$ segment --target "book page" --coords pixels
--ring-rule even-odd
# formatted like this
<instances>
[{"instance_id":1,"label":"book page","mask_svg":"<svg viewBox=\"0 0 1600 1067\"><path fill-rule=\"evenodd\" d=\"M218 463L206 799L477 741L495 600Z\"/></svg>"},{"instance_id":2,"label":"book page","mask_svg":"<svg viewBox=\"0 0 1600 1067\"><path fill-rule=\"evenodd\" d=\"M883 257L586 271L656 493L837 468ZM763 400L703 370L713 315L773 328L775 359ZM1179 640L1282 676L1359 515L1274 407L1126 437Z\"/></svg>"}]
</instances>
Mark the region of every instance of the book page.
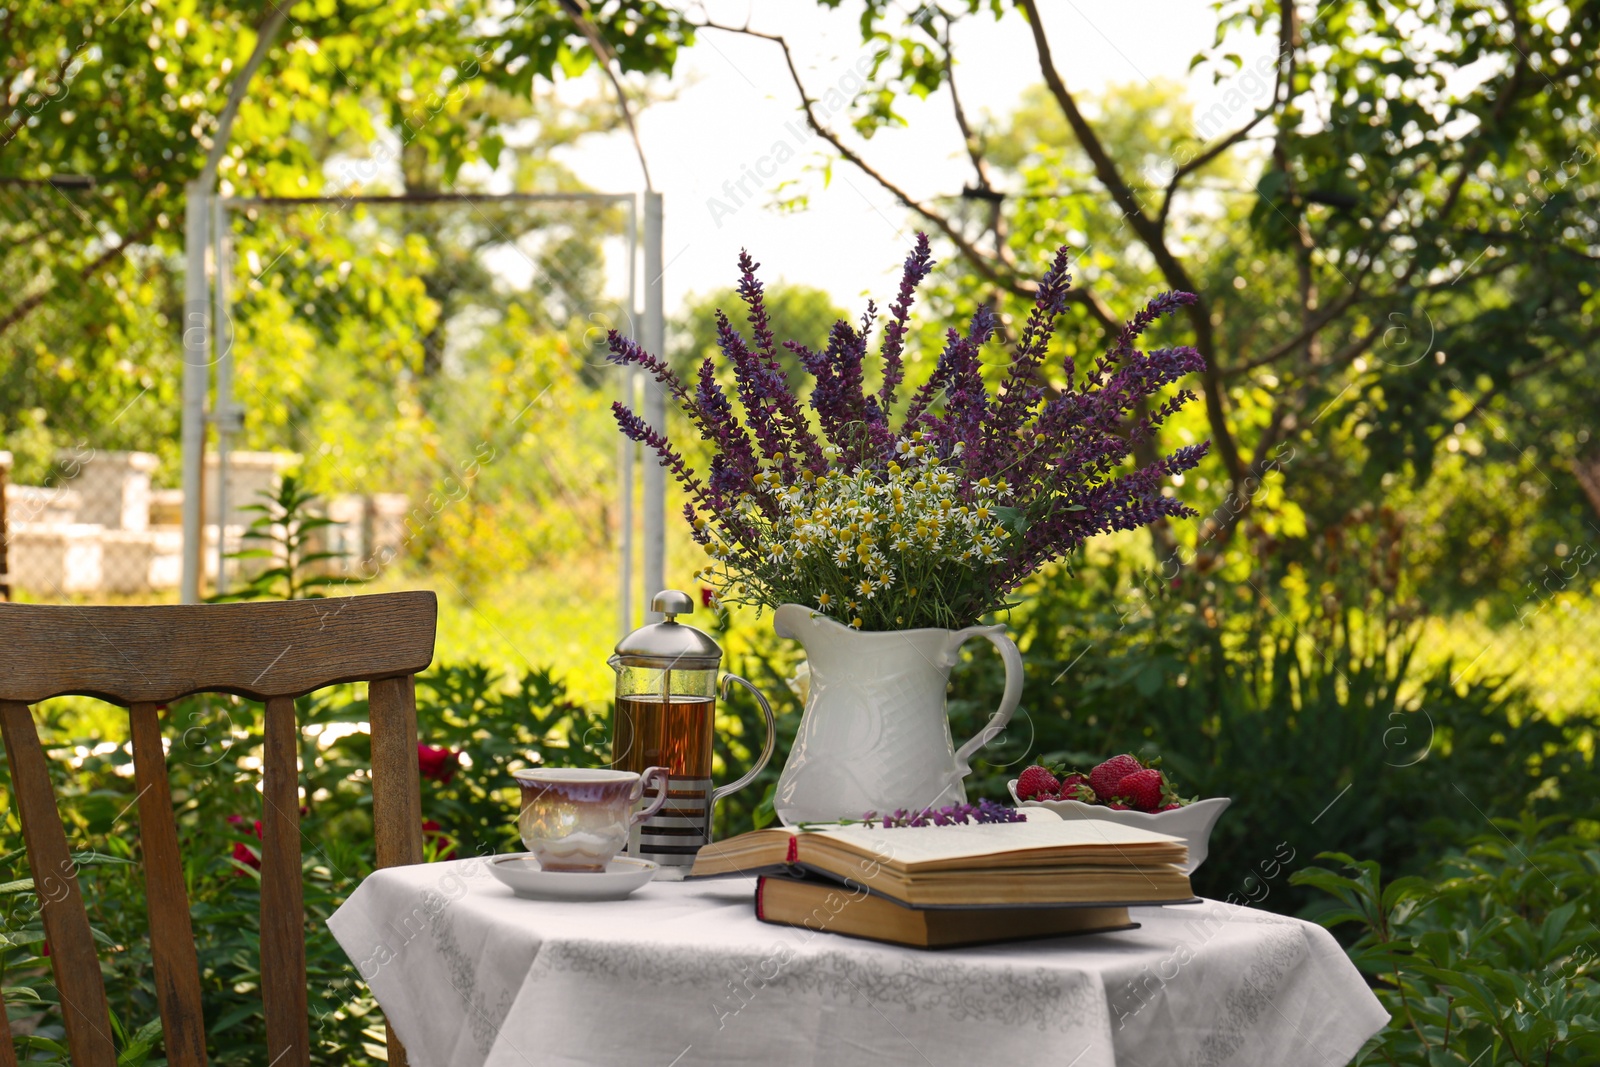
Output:
<instances>
[{"instance_id":1,"label":"book page","mask_svg":"<svg viewBox=\"0 0 1600 1067\"><path fill-rule=\"evenodd\" d=\"M1105 847L1126 848L1135 854L1151 846L1180 844L1182 839L1137 828L1091 819L1062 820L1045 811L1050 819L1030 818L1028 822L991 824L892 828L848 827L824 831L808 831L805 836L821 837L895 867L950 860L979 859L1030 850L1070 850L1076 847Z\"/></svg>"}]
</instances>

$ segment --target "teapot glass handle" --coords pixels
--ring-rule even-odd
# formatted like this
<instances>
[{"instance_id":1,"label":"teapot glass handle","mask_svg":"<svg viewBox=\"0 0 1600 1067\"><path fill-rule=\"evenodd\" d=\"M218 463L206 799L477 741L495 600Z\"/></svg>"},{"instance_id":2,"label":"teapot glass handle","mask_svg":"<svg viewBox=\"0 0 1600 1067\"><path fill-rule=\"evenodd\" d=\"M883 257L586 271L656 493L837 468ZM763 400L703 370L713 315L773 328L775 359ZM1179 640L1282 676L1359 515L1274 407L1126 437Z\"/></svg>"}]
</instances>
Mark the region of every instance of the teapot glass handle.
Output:
<instances>
[{"instance_id":1,"label":"teapot glass handle","mask_svg":"<svg viewBox=\"0 0 1600 1067\"><path fill-rule=\"evenodd\" d=\"M974 636L982 636L993 643L1002 656L1006 673L1005 687L999 707L982 730L955 753L958 770L964 776L970 768L968 762L971 756L1003 732L1019 703L1024 679L1024 665L1017 647L1001 626L968 627L951 635L950 653L951 657L963 642Z\"/></svg>"},{"instance_id":2,"label":"teapot glass handle","mask_svg":"<svg viewBox=\"0 0 1600 1067\"><path fill-rule=\"evenodd\" d=\"M721 697L726 702L735 683L744 687L755 697L764 715L767 733L762 753L747 773L736 781L713 791L711 799L712 806L722 798L740 790L751 782L768 763L775 747L775 718L766 698L754 685L744 678L730 673L723 676L721 687Z\"/></svg>"}]
</instances>

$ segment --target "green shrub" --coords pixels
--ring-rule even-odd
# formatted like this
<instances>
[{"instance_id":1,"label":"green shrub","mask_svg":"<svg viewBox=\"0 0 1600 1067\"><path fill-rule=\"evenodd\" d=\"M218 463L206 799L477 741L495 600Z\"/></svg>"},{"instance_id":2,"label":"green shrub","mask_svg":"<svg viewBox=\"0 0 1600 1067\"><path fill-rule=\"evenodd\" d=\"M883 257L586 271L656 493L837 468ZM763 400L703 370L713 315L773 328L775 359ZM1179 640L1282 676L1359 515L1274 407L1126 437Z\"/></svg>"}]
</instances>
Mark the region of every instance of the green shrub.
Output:
<instances>
[{"instance_id":1,"label":"green shrub","mask_svg":"<svg viewBox=\"0 0 1600 1067\"><path fill-rule=\"evenodd\" d=\"M986 751L973 780L978 795L1006 798L1006 781L1038 758L1085 766L1122 750L1160 758L1184 794L1234 799L1213 833L1210 859L1195 877L1197 892L1295 913L1311 898L1280 880L1294 857L1335 849L1375 858L1388 869L1412 873L1480 827L1486 814L1515 815L1525 810L1591 815L1600 809L1592 768L1591 722L1555 723L1541 715L1520 688L1501 682L1460 684L1448 663L1425 674L1412 669L1419 625L1384 586L1358 573L1302 585L1310 594L1269 602L1248 579L1236 584L1190 576L1179 586L1147 580L1141 587L1114 566L1043 581L1011 615L1011 629L1024 649L1027 679L1021 709L1002 742ZM997 658L979 653L956 671L951 706L956 735L972 733L995 706L1004 678Z\"/></svg>"},{"instance_id":2,"label":"green shrub","mask_svg":"<svg viewBox=\"0 0 1600 1067\"><path fill-rule=\"evenodd\" d=\"M1330 894L1338 906L1321 917L1330 928L1353 923L1360 933L1349 954L1372 983L1392 1022L1369 1042L1356 1062L1424 1067L1512 1063L1529 1067L1600 1063L1600 875L1600 852L1588 838L1550 834L1563 820L1495 820L1494 832L1478 835L1464 852L1433 864L1426 878L1408 877L1382 884L1379 864L1332 852L1323 856L1342 864L1345 873L1317 867L1295 873L1293 882Z\"/></svg>"}]
</instances>

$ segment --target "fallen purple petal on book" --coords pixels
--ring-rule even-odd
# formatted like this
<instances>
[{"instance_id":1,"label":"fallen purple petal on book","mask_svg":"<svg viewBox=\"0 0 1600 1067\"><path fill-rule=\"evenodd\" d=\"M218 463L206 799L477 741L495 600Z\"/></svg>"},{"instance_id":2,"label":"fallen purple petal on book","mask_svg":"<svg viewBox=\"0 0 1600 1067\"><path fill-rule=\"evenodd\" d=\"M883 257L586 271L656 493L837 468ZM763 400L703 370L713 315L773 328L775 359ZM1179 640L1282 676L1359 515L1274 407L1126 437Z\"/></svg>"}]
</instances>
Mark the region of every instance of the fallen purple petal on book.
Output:
<instances>
[{"instance_id":1,"label":"fallen purple petal on book","mask_svg":"<svg viewBox=\"0 0 1600 1067\"><path fill-rule=\"evenodd\" d=\"M837 826L870 825L889 828L983 824L1026 822L1028 818L1016 809L984 798L975 804L955 804L937 808L926 808L919 810L898 809L894 812L882 815L876 812L866 812L859 820L841 820L837 822L810 822L801 824L800 829L824 828Z\"/></svg>"}]
</instances>

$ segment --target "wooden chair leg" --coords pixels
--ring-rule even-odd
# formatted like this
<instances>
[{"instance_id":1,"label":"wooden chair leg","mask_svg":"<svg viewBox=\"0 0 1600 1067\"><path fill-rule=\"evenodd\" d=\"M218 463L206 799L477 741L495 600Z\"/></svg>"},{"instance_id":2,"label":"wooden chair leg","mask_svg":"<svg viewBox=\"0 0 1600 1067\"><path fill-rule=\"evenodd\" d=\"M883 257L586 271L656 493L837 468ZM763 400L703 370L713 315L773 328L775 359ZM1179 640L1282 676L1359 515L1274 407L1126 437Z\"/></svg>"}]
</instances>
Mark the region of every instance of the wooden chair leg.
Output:
<instances>
[{"instance_id":1,"label":"wooden chair leg","mask_svg":"<svg viewBox=\"0 0 1600 1067\"><path fill-rule=\"evenodd\" d=\"M389 1067L408 1067L408 1059L404 1047L385 1019L387 1054Z\"/></svg>"},{"instance_id":2,"label":"wooden chair leg","mask_svg":"<svg viewBox=\"0 0 1600 1067\"><path fill-rule=\"evenodd\" d=\"M9 1018L3 994L0 994L0 1022L5 1023L3 1037L0 1041L0 1067L18 1067L18 1063L9 1024Z\"/></svg>"}]
</instances>

